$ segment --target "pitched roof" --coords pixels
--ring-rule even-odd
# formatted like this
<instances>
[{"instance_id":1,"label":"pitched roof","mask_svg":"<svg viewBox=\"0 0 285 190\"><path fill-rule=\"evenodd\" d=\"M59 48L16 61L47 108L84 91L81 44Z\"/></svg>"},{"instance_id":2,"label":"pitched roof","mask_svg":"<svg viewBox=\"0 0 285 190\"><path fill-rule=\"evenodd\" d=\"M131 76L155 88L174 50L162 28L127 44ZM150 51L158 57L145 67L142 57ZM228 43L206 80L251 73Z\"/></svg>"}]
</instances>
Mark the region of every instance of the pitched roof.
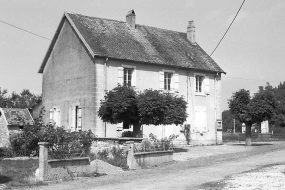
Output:
<instances>
[{"instance_id":1,"label":"pitched roof","mask_svg":"<svg viewBox=\"0 0 285 190\"><path fill-rule=\"evenodd\" d=\"M196 42L195 46L188 41L186 33L174 31L136 24L136 29L131 29L125 22L100 18L71 13L65 13L51 45L38 73L42 73L52 49L61 27L64 19L66 18L74 29L85 46L93 57L101 57L140 62L178 67L201 70L215 72L220 72L225 73L218 65Z\"/></svg>"},{"instance_id":2,"label":"pitched roof","mask_svg":"<svg viewBox=\"0 0 285 190\"><path fill-rule=\"evenodd\" d=\"M33 120L28 110L28 109L9 108L0 108L1 115L3 115L5 120L7 124L7 125L11 125L28 124L32 124L33 122Z\"/></svg>"}]
</instances>

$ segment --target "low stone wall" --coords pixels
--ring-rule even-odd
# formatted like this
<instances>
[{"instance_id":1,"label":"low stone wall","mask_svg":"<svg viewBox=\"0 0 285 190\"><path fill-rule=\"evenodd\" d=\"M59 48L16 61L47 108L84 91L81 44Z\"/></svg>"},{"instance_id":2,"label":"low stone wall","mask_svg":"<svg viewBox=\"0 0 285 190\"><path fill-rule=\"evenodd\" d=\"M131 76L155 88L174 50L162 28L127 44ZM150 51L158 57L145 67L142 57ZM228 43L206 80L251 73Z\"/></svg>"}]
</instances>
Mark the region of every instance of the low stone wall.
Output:
<instances>
[{"instance_id":1,"label":"low stone wall","mask_svg":"<svg viewBox=\"0 0 285 190\"><path fill-rule=\"evenodd\" d=\"M45 178L46 181L50 181L66 179L72 179L75 177L84 176L82 175L93 173L92 169L90 165L89 157L81 157L83 158L64 159L60 159L48 160L47 171Z\"/></svg>"},{"instance_id":2,"label":"low stone wall","mask_svg":"<svg viewBox=\"0 0 285 190\"><path fill-rule=\"evenodd\" d=\"M173 151L159 151L157 152L150 152L136 153L135 152L134 157L138 165L141 167L153 166L162 164L163 163L172 162L173 160Z\"/></svg>"},{"instance_id":3,"label":"low stone wall","mask_svg":"<svg viewBox=\"0 0 285 190\"><path fill-rule=\"evenodd\" d=\"M132 141L128 142L126 142L127 144L128 155L127 158L127 163L130 169L138 169L142 167L144 167L158 165L168 162L172 162L173 160L173 150L160 151L152 152L148 152L134 153L134 142Z\"/></svg>"},{"instance_id":4,"label":"low stone wall","mask_svg":"<svg viewBox=\"0 0 285 190\"><path fill-rule=\"evenodd\" d=\"M48 160L48 144L50 143L43 142L39 142L40 149L39 150L39 168L37 172L36 177L41 181L49 181L67 179L72 179L75 177L87 175L96 172L96 168L92 167L89 160L89 157L85 157L68 159L56 159Z\"/></svg>"}]
</instances>

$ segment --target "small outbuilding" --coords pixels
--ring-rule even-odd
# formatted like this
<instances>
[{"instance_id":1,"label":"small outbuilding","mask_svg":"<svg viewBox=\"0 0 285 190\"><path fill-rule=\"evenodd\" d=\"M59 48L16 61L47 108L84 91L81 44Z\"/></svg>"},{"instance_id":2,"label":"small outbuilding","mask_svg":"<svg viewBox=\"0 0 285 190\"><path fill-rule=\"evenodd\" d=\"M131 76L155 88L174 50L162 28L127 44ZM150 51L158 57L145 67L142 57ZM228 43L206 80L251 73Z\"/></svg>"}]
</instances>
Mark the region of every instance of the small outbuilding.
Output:
<instances>
[{"instance_id":1,"label":"small outbuilding","mask_svg":"<svg viewBox=\"0 0 285 190\"><path fill-rule=\"evenodd\" d=\"M32 125L34 121L28 109L10 108L0 108L0 147L5 147L9 145L9 135L11 131L18 131L22 130L25 126Z\"/></svg>"}]
</instances>

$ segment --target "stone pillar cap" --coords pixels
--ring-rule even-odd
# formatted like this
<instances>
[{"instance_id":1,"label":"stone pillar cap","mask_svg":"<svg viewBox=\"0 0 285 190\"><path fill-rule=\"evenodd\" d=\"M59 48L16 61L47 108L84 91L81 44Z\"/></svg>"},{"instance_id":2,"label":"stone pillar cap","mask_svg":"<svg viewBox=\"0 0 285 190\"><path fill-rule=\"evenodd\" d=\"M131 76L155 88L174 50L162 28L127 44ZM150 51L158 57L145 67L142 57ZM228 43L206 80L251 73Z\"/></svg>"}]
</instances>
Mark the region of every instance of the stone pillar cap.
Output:
<instances>
[{"instance_id":1,"label":"stone pillar cap","mask_svg":"<svg viewBox=\"0 0 285 190\"><path fill-rule=\"evenodd\" d=\"M47 145L51 143L48 142L38 142L38 145Z\"/></svg>"}]
</instances>

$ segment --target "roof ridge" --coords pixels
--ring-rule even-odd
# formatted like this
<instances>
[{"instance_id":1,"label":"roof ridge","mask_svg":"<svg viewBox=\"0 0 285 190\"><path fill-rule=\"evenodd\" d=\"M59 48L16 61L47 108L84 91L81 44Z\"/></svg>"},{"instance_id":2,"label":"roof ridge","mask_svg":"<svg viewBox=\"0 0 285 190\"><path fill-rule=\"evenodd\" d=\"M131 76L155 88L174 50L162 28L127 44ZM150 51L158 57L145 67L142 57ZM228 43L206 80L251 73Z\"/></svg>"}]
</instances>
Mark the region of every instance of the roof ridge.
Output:
<instances>
[{"instance_id":1,"label":"roof ridge","mask_svg":"<svg viewBox=\"0 0 285 190\"><path fill-rule=\"evenodd\" d=\"M127 22L112 19L105 18L92 16L83 15L78 13L64 12L68 14L80 15L81 16L93 18L102 19L109 21L114 21L124 23L125 23Z\"/></svg>"},{"instance_id":2,"label":"roof ridge","mask_svg":"<svg viewBox=\"0 0 285 190\"><path fill-rule=\"evenodd\" d=\"M78 15L86 17L101 19L108 21L113 21L123 23L127 23L124 21L116 20L112 19L99 17L93 16L84 15L79 13L71 12L65 11L67 12L63 12L66 13L71 14ZM148 25L140 24L136 24L136 26L149 27L162 30L174 32L185 34L187 33L185 32L179 31L168 29L156 27Z\"/></svg>"}]
</instances>

